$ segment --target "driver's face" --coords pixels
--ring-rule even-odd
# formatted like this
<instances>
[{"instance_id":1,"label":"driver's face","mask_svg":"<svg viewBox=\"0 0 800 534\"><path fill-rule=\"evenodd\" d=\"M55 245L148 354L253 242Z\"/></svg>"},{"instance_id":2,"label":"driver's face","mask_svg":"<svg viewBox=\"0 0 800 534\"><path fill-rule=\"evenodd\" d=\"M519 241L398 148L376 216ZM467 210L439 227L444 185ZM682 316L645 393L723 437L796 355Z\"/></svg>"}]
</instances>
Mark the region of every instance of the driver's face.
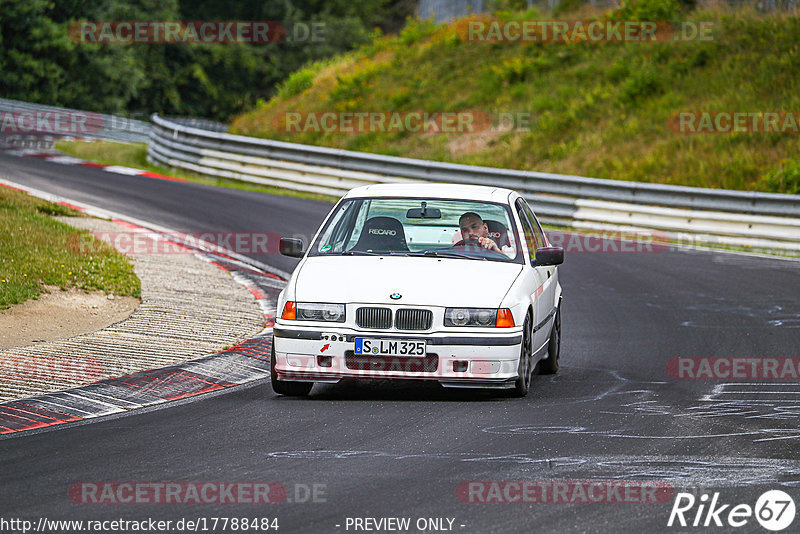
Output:
<instances>
[{"instance_id":1,"label":"driver's face","mask_svg":"<svg viewBox=\"0 0 800 534\"><path fill-rule=\"evenodd\" d=\"M466 241L471 237L476 238L488 236L488 227L479 218L473 217L463 218L460 224L460 228L462 239Z\"/></svg>"}]
</instances>

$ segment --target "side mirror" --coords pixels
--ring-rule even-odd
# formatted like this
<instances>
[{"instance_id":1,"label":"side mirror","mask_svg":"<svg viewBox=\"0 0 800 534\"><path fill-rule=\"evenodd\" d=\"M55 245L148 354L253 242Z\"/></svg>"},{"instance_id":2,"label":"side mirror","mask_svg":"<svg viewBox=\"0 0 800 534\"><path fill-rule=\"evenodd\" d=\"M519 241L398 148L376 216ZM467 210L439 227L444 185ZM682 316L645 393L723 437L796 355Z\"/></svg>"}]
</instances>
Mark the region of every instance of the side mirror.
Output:
<instances>
[{"instance_id":1,"label":"side mirror","mask_svg":"<svg viewBox=\"0 0 800 534\"><path fill-rule=\"evenodd\" d=\"M302 239L286 238L281 237L279 244L279 249L281 254L287 256L301 258L305 253Z\"/></svg>"},{"instance_id":2,"label":"side mirror","mask_svg":"<svg viewBox=\"0 0 800 534\"><path fill-rule=\"evenodd\" d=\"M535 259L532 263L533 267L544 266L555 266L563 263L564 259L564 249L561 247L544 247L536 250Z\"/></svg>"}]
</instances>

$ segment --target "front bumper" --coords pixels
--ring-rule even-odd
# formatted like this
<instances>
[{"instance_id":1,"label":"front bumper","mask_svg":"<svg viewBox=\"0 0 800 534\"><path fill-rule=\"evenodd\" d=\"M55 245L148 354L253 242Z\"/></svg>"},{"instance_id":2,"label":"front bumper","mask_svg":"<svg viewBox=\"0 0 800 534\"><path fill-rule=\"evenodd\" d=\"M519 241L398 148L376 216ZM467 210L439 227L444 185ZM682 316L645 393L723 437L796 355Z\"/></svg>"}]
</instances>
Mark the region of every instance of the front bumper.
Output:
<instances>
[{"instance_id":1,"label":"front bumper","mask_svg":"<svg viewBox=\"0 0 800 534\"><path fill-rule=\"evenodd\" d=\"M522 337L521 328L509 328L497 333L459 333L445 332L424 334L358 330L341 327L324 328L277 325L274 329L275 369L280 380L323 382L334 383L342 379L394 379L437 380L445 386L459 387L504 388L513 387L517 374ZM354 354L355 337L426 341L427 357L383 357Z\"/></svg>"}]
</instances>

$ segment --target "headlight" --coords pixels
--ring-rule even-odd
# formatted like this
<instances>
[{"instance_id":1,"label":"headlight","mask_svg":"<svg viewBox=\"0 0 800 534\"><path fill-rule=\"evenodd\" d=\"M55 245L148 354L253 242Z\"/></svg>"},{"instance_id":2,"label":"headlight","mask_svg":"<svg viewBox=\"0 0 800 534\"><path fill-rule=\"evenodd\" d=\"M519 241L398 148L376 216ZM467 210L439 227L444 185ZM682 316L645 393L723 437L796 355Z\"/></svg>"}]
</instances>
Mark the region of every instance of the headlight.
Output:
<instances>
[{"instance_id":1,"label":"headlight","mask_svg":"<svg viewBox=\"0 0 800 534\"><path fill-rule=\"evenodd\" d=\"M446 308L444 323L445 326L460 326L492 327L496 326L498 309L465 308Z\"/></svg>"},{"instance_id":2,"label":"headlight","mask_svg":"<svg viewBox=\"0 0 800 534\"><path fill-rule=\"evenodd\" d=\"M512 312L508 308L498 309L468 308L446 308L445 312L444 325L449 326L495 327L506 328L515 326Z\"/></svg>"},{"instance_id":3,"label":"headlight","mask_svg":"<svg viewBox=\"0 0 800 534\"><path fill-rule=\"evenodd\" d=\"M345 308L344 304L319 303L304 303L298 302L296 305L296 316L297 320L314 321L341 322L345 322Z\"/></svg>"}]
</instances>

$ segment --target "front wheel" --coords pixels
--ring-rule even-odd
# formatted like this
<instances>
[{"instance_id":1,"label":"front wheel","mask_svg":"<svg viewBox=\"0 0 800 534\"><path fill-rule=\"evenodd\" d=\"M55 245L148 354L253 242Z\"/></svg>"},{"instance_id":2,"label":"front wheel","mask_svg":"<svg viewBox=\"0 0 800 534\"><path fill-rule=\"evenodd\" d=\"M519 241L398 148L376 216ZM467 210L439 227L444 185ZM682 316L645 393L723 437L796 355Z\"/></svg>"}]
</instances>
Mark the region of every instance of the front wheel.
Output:
<instances>
[{"instance_id":1,"label":"front wheel","mask_svg":"<svg viewBox=\"0 0 800 534\"><path fill-rule=\"evenodd\" d=\"M523 328L523 336L518 367L518 377L514 384L514 388L509 391L510 395L516 397L523 397L527 395L529 391L531 382L531 378L533 371L531 363L532 357L532 342L530 313L526 317Z\"/></svg>"},{"instance_id":2,"label":"front wheel","mask_svg":"<svg viewBox=\"0 0 800 534\"><path fill-rule=\"evenodd\" d=\"M556 312L547 351L549 356L545 359L540 361L540 374L556 374L559 369L560 347L561 328L560 305Z\"/></svg>"},{"instance_id":3,"label":"front wheel","mask_svg":"<svg viewBox=\"0 0 800 534\"><path fill-rule=\"evenodd\" d=\"M270 367L271 383L274 392L280 395L291 396L307 396L310 392L313 386L313 382L305 382L283 381L278 379L275 367L275 361L274 338L271 353Z\"/></svg>"}]
</instances>

